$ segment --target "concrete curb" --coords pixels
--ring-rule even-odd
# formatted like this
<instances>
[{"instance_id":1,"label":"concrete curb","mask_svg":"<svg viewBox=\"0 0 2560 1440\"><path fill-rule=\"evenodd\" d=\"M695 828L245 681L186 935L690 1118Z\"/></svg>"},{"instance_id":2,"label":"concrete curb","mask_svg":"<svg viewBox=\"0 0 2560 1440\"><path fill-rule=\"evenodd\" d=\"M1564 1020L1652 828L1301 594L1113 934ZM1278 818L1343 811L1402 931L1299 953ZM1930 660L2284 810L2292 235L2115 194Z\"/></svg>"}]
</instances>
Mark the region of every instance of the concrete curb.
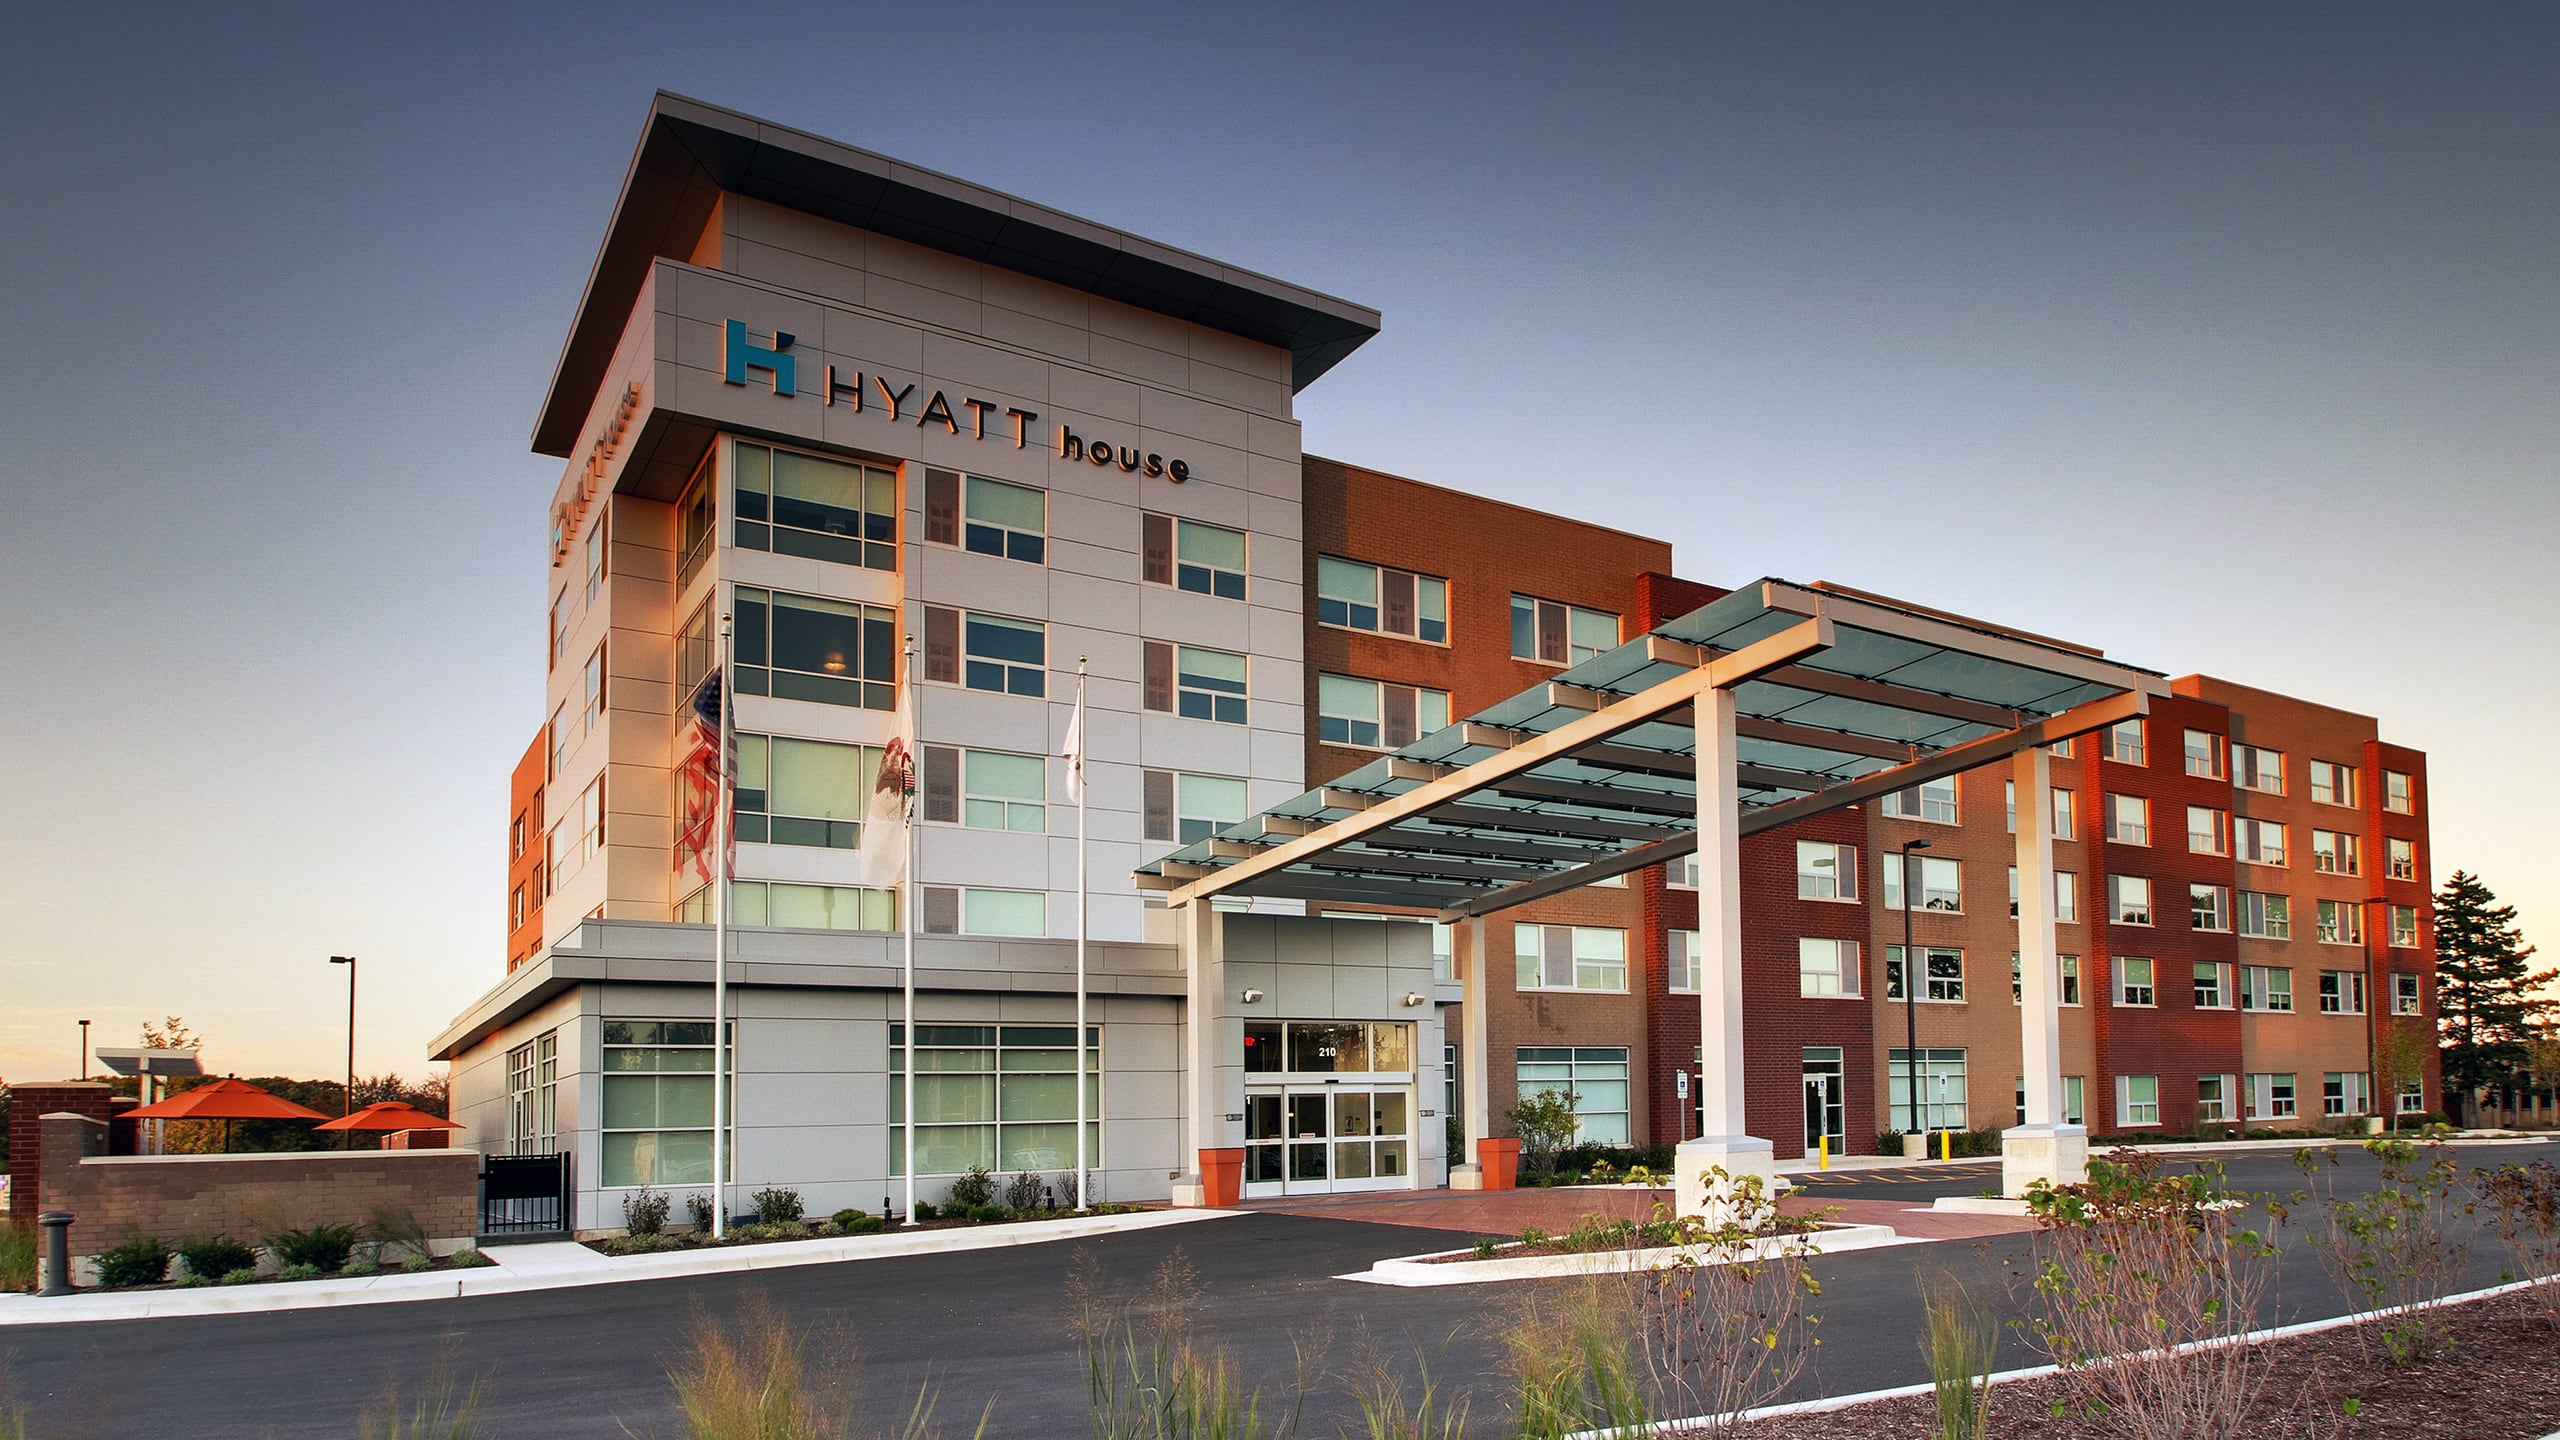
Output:
<instances>
[{"instance_id":1,"label":"concrete curb","mask_svg":"<svg viewBox=\"0 0 2560 1440\"><path fill-rule=\"evenodd\" d=\"M1669 1267L1688 1252L1683 1246L1435 1264L1436 1256L1471 1255L1473 1250L1455 1250L1380 1260L1368 1271L1334 1277L1358 1282L1406 1288L1426 1288L1581 1275L1616 1274ZM1810 1252L1820 1254L1928 1242L1902 1236L1883 1225L1858 1224L1832 1227L1805 1237L1780 1237L1754 1243L1749 1258L1763 1258L1799 1238L1804 1239Z\"/></svg>"},{"instance_id":2,"label":"concrete curb","mask_svg":"<svg viewBox=\"0 0 2560 1440\"><path fill-rule=\"evenodd\" d=\"M750 1245L714 1250L610 1258L570 1243L498 1247L490 1252L496 1264L463 1270L233 1287L209 1287L56 1297L0 1296L0 1326L80 1323L283 1311L457 1298L1002 1248L1144 1230L1234 1216L1239 1210L1167 1210L967 1228ZM509 1251L521 1252L522 1262L509 1264Z\"/></svg>"}]
</instances>

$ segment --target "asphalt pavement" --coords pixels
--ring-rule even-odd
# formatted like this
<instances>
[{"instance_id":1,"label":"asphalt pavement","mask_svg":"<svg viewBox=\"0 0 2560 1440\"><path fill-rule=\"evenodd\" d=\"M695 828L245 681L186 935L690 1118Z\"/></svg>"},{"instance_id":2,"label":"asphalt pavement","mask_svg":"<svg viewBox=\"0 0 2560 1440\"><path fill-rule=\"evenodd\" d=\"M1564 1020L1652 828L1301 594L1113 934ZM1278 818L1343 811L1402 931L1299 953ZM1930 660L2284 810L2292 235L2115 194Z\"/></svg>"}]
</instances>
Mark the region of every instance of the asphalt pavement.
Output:
<instances>
[{"instance_id":1,"label":"asphalt pavement","mask_svg":"<svg viewBox=\"0 0 2560 1440\"><path fill-rule=\"evenodd\" d=\"M1287 1390L1298 1347L1315 1342L1335 1375L1377 1354L1408 1376L1426 1362L1435 1383L1471 1394L1480 1420L1504 1410L1497 1328L1532 1295L1555 1294L1578 1282L1549 1280L1404 1291L1335 1279L1386 1257L1449 1248L1452 1232L1314 1216L1258 1213L1194 1225L999 1250L348 1309L14 1328L0 1335L0 1357L42 1440L184 1434L194 1440L355 1435L358 1416L394 1382L413 1394L442 1352L457 1375L487 1387L488 1438L680 1435L666 1371L701 1316L726 1317L754 1297L815 1334L815 1353L837 1359L859 1350L867 1413L904 1406L922 1385L935 1386L948 1432L966 1436L990 1400L989 1440L1085 1431L1084 1366L1068 1296L1080 1269L1132 1290L1178 1252L1199 1275L1198 1326L1272 1395ZM1822 1347L1794 1397L1862 1391L1926 1379L1916 1344L1921 1277L1947 1272L1987 1295L2005 1295L2031 1236L1852 1252L1817 1260ZM1976 1194L1997 1175L1958 1165L1807 1179L1810 1193L1925 1202L1935 1194ZM2341 1313L2347 1308L2304 1243L2289 1243L2269 1324ZM2227 1160L2232 1185L2280 1194L2301 1182L2286 1152L2248 1151ZM1330 1435L1357 1411L1343 1382L1329 1378L1310 1393L1301 1434ZM2462 1150L2468 1166L2560 1156L2560 1143ZM2463 1288L2496 1283L2505 1257L2484 1234ZM2375 1167L2358 1151L2337 1170L2341 1194L2371 1189ZM2003 1342L2002 1365L2036 1363L2012 1329Z\"/></svg>"}]
</instances>

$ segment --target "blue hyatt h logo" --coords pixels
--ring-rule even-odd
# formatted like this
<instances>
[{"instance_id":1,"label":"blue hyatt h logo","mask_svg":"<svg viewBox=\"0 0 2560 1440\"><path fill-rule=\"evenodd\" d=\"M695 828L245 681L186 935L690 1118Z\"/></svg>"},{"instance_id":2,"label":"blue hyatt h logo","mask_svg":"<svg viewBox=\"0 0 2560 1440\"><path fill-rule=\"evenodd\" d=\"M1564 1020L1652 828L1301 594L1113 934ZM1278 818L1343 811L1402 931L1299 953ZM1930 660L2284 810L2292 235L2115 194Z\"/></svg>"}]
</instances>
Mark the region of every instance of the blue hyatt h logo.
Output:
<instances>
[{"instance_id":1,"label":"blue hyatt h logo","mask_svg":"<svg viewBox=\"0 0 2560 1440\"><path fill-rule=\"evenodd\" d=\"M725 329L725 379L728 384L744 386L747 382L747 371L751 368L766 370L772 375L774 394L785 397L796 396L796 357L788 353L796 338L790 332L775 331L772 348L750 345L743 320L729 319Z\"/></svg>"}]
</instances>

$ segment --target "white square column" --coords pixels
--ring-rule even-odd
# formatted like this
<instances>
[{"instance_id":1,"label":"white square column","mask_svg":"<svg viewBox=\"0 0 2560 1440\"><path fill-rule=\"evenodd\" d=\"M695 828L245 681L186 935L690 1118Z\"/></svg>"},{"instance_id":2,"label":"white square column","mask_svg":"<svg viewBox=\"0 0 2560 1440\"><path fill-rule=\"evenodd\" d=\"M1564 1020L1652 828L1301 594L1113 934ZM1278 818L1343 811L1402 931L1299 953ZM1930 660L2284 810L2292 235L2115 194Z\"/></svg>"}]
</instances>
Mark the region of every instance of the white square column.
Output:
<instances>
[{"instance_id":1,"label":"white square column","mask_svg":"<svg viewBox=\"0 0 2560 1440\"><path fill-rule=\"evenodd\" d=\"M1187 1169L1171 1186L1170 1203L1177 1207L1198 1207L1208 1203L1208 1186L1200 1169L1203 1155L1225 1146L1227 1132L1222 1037L1225 1030L1223 932L1220 915L1211 901L1202 897L1176 908L1180 955L1187 983L1183 1098Z\"/></svg>"},{"instance_id":2,"label":"white square column","mask_svg":"<svg viewBox=\"0 0 2560 1440\"><path fill-rule=\"evenodd\" d=\"M1487 994L1483 918L1470 915L1454 924L1452 938L1453 960L1458 969L1462 995L1460 1055L1465 1152L1450 1159L1450 1188L1460 1190L1484 1189L1480 1142L1490 1137Z\"/></svg>"},{"instance_id":3,"label":"white square column","mask_svg":"<svg viewBox=\"0 0 2560 1440\"><path fill-rule=\"evenodd\" d=\"M2063 1124L2057 916L2049 751L2039 744L2017 752L2013 766L2021 994L2022 1060L2026 1122L2003 1132L2003 1194L2021 1200L2035 1180L2058 1186L2081 1183L2086 1178L2087 1132L2084 1125Z\"/></svg>"},{"instance_id":4,"label":"white square column","mask_svg":"<svg viewBox=\"0 0 2560 1440\"><path fill-rule=\"evenodd\" d=\"M1701 1136L1678 1145L1674 1164L1678 1212L1715 1222L1731 1217L1726 1194L1707 1172L1719 1168L1730 1178L1758 1175L1774 1194L1775 1168L1773 1143L1747 1134L1736 722L1736 701L1731 691L1714 687L1698 695L1695 705L1699 950L1696 958L1701 1022L1698 1079L1702 1101Z\"/></svg>"}]
</instances>

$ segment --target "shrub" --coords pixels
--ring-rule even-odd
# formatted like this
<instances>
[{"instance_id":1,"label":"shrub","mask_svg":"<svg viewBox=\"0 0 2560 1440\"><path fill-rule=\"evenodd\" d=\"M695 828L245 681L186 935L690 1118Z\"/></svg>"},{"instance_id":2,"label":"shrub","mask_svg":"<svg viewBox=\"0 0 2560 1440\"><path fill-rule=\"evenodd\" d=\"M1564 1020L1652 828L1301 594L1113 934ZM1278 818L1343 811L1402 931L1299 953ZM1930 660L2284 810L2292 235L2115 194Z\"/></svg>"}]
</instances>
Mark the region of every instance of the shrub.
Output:
<instances>
[{"instance_id":1,"label":"shrub","mask_svg":"<svg viewBox=\"0 0 2560 1440\"><path fill-rule=\"evenodd\" d=\"M94 1261L100 1284L111 1287L125 1287L163 1283L167 1278L173 1252L158 1237L133 1237L99 1254Z\"/></svg>"},{"instance_id":2,"label":"shrub","mask_svg":"<svg viewBox=\"0 0 2560 1440\"><path fill-rule=\"evenodd\" d=\"M254 1268L242 1267L224 1273L221 1277L219 1283L226 1286L247 1284L255 1281L257 1277Z\"/></svg>"},{"instance_id":3,"label":"shrub","mask_svg":"<svg viewBox=\"0 0 2560 1440\"><path fill-rule=\"evenodd\" d=\"M239 1269L254 1269L256 1258L254 1249L225 1235L183 1238L176 1249L189 1275L209 1280L218 1280Z\"/></svg>"},{"instance_id":4,"label":"shrub","mask_svg":"<svg viewBox=\"0 0 2560 1440\"><path fill-rule=\"evenodd\" d=\"M1899 1129L1889 1128L1878 1132L1876 1140L1877 1146L1877 1154L1884 1156L1897 1156L1902 1154L1906 1132Z\"/></svg>"},{"instance_id":5,"label":"shrub","mask_svg":"<svg viewBox=\"0 0 2560 1440\"><path fill-rule=\"evenodd\" d=\"M433 1268L434 1262L432 1255L420 1254L411 1256L402 1261L403 1270L412 1273L424 1272Z\"/></svg>"},{"instance_id":6,"label":"shrub","mask_svg":"<svg viewBox=\"0 0 2560 1440\"><path fill-rule=\"evenodd\" d=\"M1931 1372L1937 1440L1977 1440L1989 1431L1992 1374L1996 1364L1997 1332L1994 1318L1957 1280L1949 1277L1923 1284L1925 1324L1920 1346Z\"/></svg>"},{"instance_id":7,"label":"shrub","mask_svg":"<svg viewBox=\"0 0 2560 1440\"><path fill-rule=\"evenodd\" d=\"M2296 1151L2295 1165L2321 1181L2317 1197L2308 1188L2270 1209L2281 1219L2316 1198L2319 1218L2308 1239L2341 1292L2359 1297L2366 1308L2380 1313L2382 1323L2352 1328L2360 1344L2396 1364L2428 1359L2444 1341L2446 1324L2434 1315L2469 1261L2470 1241L2456 1236L2457 1221L2474 1207L2460 1197L2460 1169L2448 1146L2375 1138L2362 1147L2378 1162L2381 1184L2371 1193L2342 1198L2335 1194L2333 1175L2342 1158L2339 1148Z\"/></svg>"},{"instance_id":8,"label":"shrub","mask_svg":"<svg viewBox=\"0 0 2560 1440\"><path fill-rule=\"evenodd\" d=\"M1061 1171L1049 1182L1057 1204L1061 1209L1073 1209L1080 1203L1079 1192L1079 1182L1077 1171Z\"/></svg>"},{"instance_id":9,"label":"shrub","mask_svg":"<svg viewBox=\"0 0 2560 1440\"><path fill-rule=\"evenodd\" d=\"M622 1200L627 1233L636 1236L655 1236L662 1232L672 1209L672 1196L644 1185Z\"/></svg>"},{"instance_id":10,"label":"shrub","mask_svg":"<svg viewBox=\"0 0 2560 1440\"><path fill-rule=\"evenodd\" d=\"M2538 1159L2527 1165L2505 1165L2480 1175L2480 1189L2494 1209L2493 1227L2513 1259L2515 1278L2536 1287L2529 1293L2555 1328L2560 1323L2560 1267L2560 1168Z\"/></svg>"},{"instance_id":11,"label":"shrub","mask_svg":"<svg viewBox=\"0 0 2560 1440\"><path fill-rule=\"evenodd\" d=\"M629 1234L602 1242L608 1253L616 1255L635 1255L683 1249L683 1243L678 1237L662 1233Z\"/></svg>"},{"instance_id":12,"label":"shrub","mask_svg":"<svg viewBox=\"0 0 2560 1440\"><path fill-rule=\"evenodd\" d=\"M830 1223L840 1231L848 1230L854 1222L867 1217L867 1212L857 1208L848 1207L837 1211L830 1218Z\"/></svg>"},{"instance_id":13,"label":"shrub","mask_svg":"<svg viewBox=\"0 0 2560 1440\"><path fill-rule=\"evenodd\" d=\"M315 1264L303 1262L285 1264L278 1272L278 1278L285 1281L314 1280L320 1278L324 1272Z\"/></svg>"},{"instance_id":14,"label":"shrub","mask_svg":"<svg viewBox=\"0 0 2560 1440\"><path fill-rule=\"evenodd\" d=\"M1008 1218L1009 1213L1003 1206L991 1204L969 1206L966 1212L966 1218L979 1223L999 1222Z\"/></svg>"},{"instance_id":15,"label":"shrub","mask_svg":"<svg viewBox=\"0 0 2560 1440\"><path fill-rule=\"evenodd\" d=\"M697 1231L708 1232L712 1227L714 1209L711 1198L707 1193L697 1192L688 1195L684 1202L692 1224Z\"/></svg>"},{"instance_id":16,"label":"shrub","mask_svg":"<svg viewBox=\"0 0 2560 1440\"><path fill-rule=\"evenodd\" d=\"M939 1217L939 1212L936 1206L930 1202L924 1201L917 1201L914 1207L914 1219L920 1222L934 1220Z\"/></svg>"},{"instance_id":17,"label":"shrub","mask_svg":"<svg viewBox=\"0 0 2560 1440\"><path fill-rule=\"evenodd\" d=\"M1551 1174L1557 1167L1560 1155L1572 1143L1578 1128L1579 1093L1568 1088L1535 1090L1521 1096L1503 1115L1520 1142L1523 1166L1534 1174Z\"/></svg>"},{"instance_id":18,"label":"shrub","mask_svg":"<svg viewBox=\"0 0 2560 1440\"><path fill-rule=\"evenodd\" d=\"M1772 1243L1772 1236L1785 1233L1776 1201L1758 1175L1733 1176L1716 1166L1704 1174L1724 1216L1718 1224L1662 1213L1682 1250L1674 1265L1639 1276L1633 1318L1658 1411L1664 1414L1705 1417L1697 1434L1729 1435L1736 1414L1771 1401L1793 1384L1819 1344L1811 1305L1821 1287L1810 1271L1813 1245L1801 1232Z\"/></svg>"},{"instance_id":19,"label":"shrub","mask_svg":"<svg viewBox=\"0 0 2560 1440\"><path fill-rule=\"evenodd\" d=\"M973 1165L950 1185L945 1203L950 1208L963 1211L993 1203L996 1191L995 1182L991 1171L984 1164Z\"/></svg>"},{"instance_id":20,"label":"shrub","mask_svg":"<svg viewBox=\"0 0 2560 1440\"><path fill-rule=\"evenodd\" d=\"M758 1221L768 1226L803 1221L805 1210L799 1191L789 1187L766 1187L756 1191L752 1197Z\"/></svg>"},{"instance_id":21,"label":"shrub","mask_svg":"<svg viewBox=\"0 0 2560 1440\"><path fill-rule=\"evenodd\" d=\"M1293 1434L1316 1378L1312 1347L1298 1346L1298 1373L1285 1407L1267 1406L1261 1390L1251 1387L1231 1352L1199 1337L1195 1321L1202 1287L1184 1252L1178 1247L1159 1265L1147 1290L1134 1296L1104 1290L1098 1266L1089 1255L1081 1258L1066 1287L1071 1331L1082 1343L1092 1433L1097 1436L1220 1437L1254 1440Z\"/></svg>"},{"instance_id":22,"label":"shrub","mask_svg":"<svg viewBox=\"0 0 2560 1440\"><path fill-rule=\"evenodd\" d=\"M38 1245L33 1231L0 1218L0 1294L32 1289L36 1285Z\"/></svg>"},{"instance_id":23,"label":"shrub","mask_svg":"<svg viewBox=\"0 0 2560 1440\"><path fill-rule=\"evenodd\" d=\"M360 1256L351 1259L345 1264L340 1273L349 1277L358 1277L371 1276L379 1273L381 1267L378 1262L370 1258Z\"/></svg>"},{"instance_id":24,"label":"shrub","mask_svg":"<svg viewBox=\"0 0 2560 1440\"><path fill-rule=\"evenodd\" d=\"M322 1224L303 1228L282 1230L266 1236L268 1247L286 1269L307 1264L317 1273L338 1270L346 1263L358 1241L356 1228L343 1224Z\"/></svg>"},{"instance_id":25,"label":"shrub","mask_svg":"<svg viewBox=\"0 0 2560 1440\"><path fill-rule=\"evenodd\" d=\"M452 1257L452 1263L458 1268L486 1267L495 1263L479 1250L467 1248L455 1253Z\"/></svg>"},{"instance_id":26,"label":"shrub","mask_svg":"<svg viewBox=\"0 0 2560 1440\"><path fill-rule=\"evenodd\" d=\"M476 1379L467 1390L457 1393L452 1370L452 1348L449 1340L417 1393L405 1404L396 1382L386 1382L381 1398L357 1418L358 1440L477 1440L485 1404L485 1383Z\"/></svg>"},{"instance_id":27,"label":"shrub","mask_svg":"<svg viewBox=\"0 0 2560 1440\"><path fill-rule=\"evenodd\" d=\"M426 1255L430 1253L430 1241L424 1227L410 1207L397 1201L388 1201L375 1206L368 1219L366 1237L374 1247L373 1259L377 1264L386 1260L394 1252L405 1252L411 1255Z\"/></svg>"},{"instance_id":28,"label":"shrub","mask_svg":"<svg viewBox=\"0 0 2560 1440\"><path fill-rule=\"evenodd\" d=\"M1633 1358L1635 1329L1623 1287L1594 1278L1562 1296L1552 1294L1528 1296L1498 1333L1512 1398L1513 1421L1519 1437L1552 1440L1587 1431L1611 1435L1643 1434L1650 1418L1640 1364Z\"/></svg>"},{"instance_id":29,"label":"shrub","mask_svg":"<svg viewBox=\"0 0 2560 1440\"><path fill-rule=\"evenodd\" d=\"M843 1233L851 1235L866 1235L880 1233L886 1227L883 1217L869 1215L856 1211L849 1220L839 1220L838 1227Z\"/></svg>"},{"instance_id":30,"label":"shrub","mask_svg":"<svg viewBox=\"0 0 2560 1440\"><path fill-rule=\"evenodd\" d=\"M174 1284L180 1288L196 1288L209 1286L212 1282L200 1275L189 1273L182 1275Z\"/></svg>"},{"instance_id":31,"label":"shrub","mask_svg":"<svg viewBox=\"0 0 2560 1440\"><path fill-rule=\"evenodd\" d=\"M1006 1185L1004 1191L1004 1204L1012 1210L1029 1210L1040 1206L1047 1194L1045 1182L1038 1172L1024 1171L1016 1173Z\"/></svg>"}]
</instances>

